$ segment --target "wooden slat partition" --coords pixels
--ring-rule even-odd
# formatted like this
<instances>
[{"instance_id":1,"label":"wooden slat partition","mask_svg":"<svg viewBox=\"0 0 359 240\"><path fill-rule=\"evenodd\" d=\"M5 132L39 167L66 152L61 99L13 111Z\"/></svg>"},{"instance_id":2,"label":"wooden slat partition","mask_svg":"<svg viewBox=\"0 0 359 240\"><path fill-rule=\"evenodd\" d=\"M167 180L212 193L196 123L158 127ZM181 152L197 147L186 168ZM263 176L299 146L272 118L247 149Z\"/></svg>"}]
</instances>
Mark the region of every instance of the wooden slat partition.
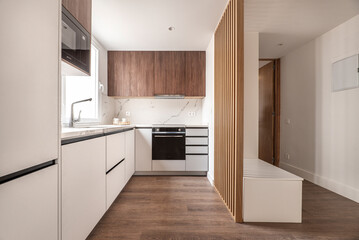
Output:
<instances>
[{"instance_id":1,"label":"wooden slat partition","mask_svg":"<svg viewBox=\"0 0 359 240\"><path fill-rule=\"evenodd\" d=\"M214 100L215 104L214 113L215 126L214 133L215 137L214 142L214 184L216 189L234 218L236 222L242 222L242 197L243 175L243 100L244 57L243 0L230 0L215 33L215 61Z\"/></svg>"}]
</instances>

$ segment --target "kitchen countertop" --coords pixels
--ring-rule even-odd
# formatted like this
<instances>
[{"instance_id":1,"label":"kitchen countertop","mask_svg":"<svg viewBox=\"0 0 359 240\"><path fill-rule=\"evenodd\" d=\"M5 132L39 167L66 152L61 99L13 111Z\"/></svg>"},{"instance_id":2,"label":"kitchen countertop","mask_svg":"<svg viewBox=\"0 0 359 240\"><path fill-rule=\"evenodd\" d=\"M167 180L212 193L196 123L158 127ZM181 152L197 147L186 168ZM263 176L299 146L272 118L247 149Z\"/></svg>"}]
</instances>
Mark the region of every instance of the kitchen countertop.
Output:
<instances>
[{"instance_id":1,"label":"kitchen countertop","mask_svg":"<svg viewBox=\"0 0 359 240\"><path fill-rule=\"evenodd\" d=\"M152 128L152 124L133 124L131 125L98 125L82 127L67 128L69 127L62 128L61 140L65 140L77 138L90 136L95 135L108 134L116 131L129 129L137 127L138 128ZM191 128L201 128L208 127L208 125L185 125L186 127Z\"/></svg>"},{"instance_id":2,"label":"kitchen countertop","mask_svg":"<svg viewBox=\"0 0 359 240\"><path fill-rule=\"evenodd\" d=\"M93 126L84 127L66 128L62 128L61 140L64 140L76 138L89 136L101 134L106 134L117 131L122 130L130 129L135 127L135 125L95 125Z\"/></svg>"}]
</instances>

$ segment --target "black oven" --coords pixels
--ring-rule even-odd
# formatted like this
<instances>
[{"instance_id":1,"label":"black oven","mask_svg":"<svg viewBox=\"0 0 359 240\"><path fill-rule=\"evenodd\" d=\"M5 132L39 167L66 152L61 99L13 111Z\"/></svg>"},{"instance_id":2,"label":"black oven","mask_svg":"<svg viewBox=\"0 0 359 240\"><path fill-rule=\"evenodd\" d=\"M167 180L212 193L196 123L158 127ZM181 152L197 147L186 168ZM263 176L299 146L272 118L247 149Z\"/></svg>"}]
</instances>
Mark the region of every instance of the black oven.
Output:
<instances>
[{"instance_id":1,"label":"black oven","mask_svg":"<svg viewBox=\"0 0 359 240\"><path fill-rule=\"evenodd\" d=\"M62 59L66 62L79 68L88 74L90 71L90 55L91 41L90 34L86 30L72 15L66 8L62 7Z\"/></svg>"},{"instance_id":2,"label":"black oven","mask_svg":"<svg viewBox=\"0 0 359 240\"><path fill-rule=\"evenodd\" d=\"M152 129L152 160L185 160L185 126L154 126Z\"/></svg>"}]
</instances>

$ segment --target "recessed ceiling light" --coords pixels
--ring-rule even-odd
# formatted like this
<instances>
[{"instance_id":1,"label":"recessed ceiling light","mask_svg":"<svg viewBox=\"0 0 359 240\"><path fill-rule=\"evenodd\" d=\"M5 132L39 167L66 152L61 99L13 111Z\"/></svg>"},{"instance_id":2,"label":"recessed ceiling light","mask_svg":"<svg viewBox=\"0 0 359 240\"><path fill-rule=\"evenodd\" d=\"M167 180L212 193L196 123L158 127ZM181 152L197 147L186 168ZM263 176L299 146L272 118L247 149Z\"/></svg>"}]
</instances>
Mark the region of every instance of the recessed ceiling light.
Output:
<instances>
[{"instance_id":1,"label":"recessed ceiling light","mask_svg":"<svg viewBox=\"0 0 359 240\"><path fill-rule=\"evenodd\" d=\"M170 31L174 31L175 29L175 27L171 26L167 29Z\"/></svg>"},{"instance_id":2,"label":"recessed ceiling light","mask_svg":"<svg viewBox=\"0 0 359 240\"><path fill-rule=\"evenodd\" d=\"M279 43L278 46L283 46L284 44L283 43Z\"/></svg>"}]
</instances>

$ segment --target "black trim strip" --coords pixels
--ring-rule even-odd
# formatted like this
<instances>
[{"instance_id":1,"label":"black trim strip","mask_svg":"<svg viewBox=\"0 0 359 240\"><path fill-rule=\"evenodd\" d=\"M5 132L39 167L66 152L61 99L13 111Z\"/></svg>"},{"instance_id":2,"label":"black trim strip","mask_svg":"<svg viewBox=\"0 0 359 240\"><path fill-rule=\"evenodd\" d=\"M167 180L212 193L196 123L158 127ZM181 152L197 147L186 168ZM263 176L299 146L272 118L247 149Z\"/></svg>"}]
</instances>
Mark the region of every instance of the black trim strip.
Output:
<instances>
[{"instance_id":1,"label":"black trim strip","mask_svg":"<svg viewBox=\"0 0 359 240\"><path fill-rule=\"evenodd\" d=\"M92 139L102 137L106 135L102 133L101 134L97 134L93 135L84 136L73 138L61 140L61 145L66 145L74 143L83 141Z\"/></svg>"},{"instance_id":2,"label":"black trim strip","mask_svg":"<svg viewBox=\"0 0 359 240\"><path fill-rule=\"evenodd\" d=\"M118 130L105 133L104 134L105 136L109 135L118 134L116 133L121 133L129 131L134 130L134 128L127 128L125 129L120 129Z\"/></svg>"},{"instance_id":3,"label":"black trim strip","mask_svg":"<svg viewBox=\"0 0 359 240\"><path fill-rule=\"evenodd\" d=\"M33 166L16 172L0 177L0 185L5 183L16 179L30 174L38 171L48 167L52 166L56 164L56 160L52 160L50 161Z\"/></svg>"},{"instance_id":4,"label":"black trim strip","mask_svg":"<svg viewBox=\"0 0 359 240\"><path fill-rule=\"evenodd\" d=\"M120 164L125 160L125 158L123 159L114 166L109 170L106 172L106 175L109 173Z\"/></svg>"},{"instance_id":5,"label":"black trim strip","mask_svg":"<svg viewBox=\"0 0 359 240\"><path fill-rule=\"evenodd\" d=\"M207 155L208 157L208 153L186 153L186 155Z\"/></svg>"}]
</instances>

